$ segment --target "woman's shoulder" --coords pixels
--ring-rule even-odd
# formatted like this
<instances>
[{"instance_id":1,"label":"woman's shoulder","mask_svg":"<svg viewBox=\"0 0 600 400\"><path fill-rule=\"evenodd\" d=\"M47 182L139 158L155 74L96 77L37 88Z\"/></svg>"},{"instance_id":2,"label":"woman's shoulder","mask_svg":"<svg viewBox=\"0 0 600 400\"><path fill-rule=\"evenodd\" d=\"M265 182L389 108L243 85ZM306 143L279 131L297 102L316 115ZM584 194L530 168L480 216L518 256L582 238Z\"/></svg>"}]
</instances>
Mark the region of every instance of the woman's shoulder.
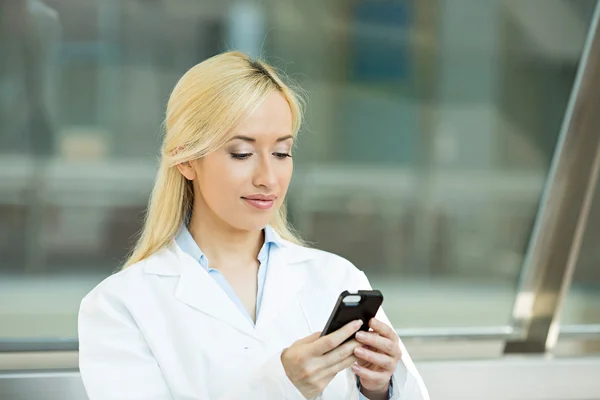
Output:
<instances>
[{"instance_id":1,"label":"woman's shoulder","mask_svg":"<svg viewBox=\"0 0 600 400\"><path fill-rule=\"evenodd\" d=\"M140 280L140 276L148 260L144 260L118 271L105 278L101 281L85 295L81 302L82 307L87 304L102 302L117 302L121 303L129 296L137 292Z\"/></svg>"},{"instance_id":2,"label":"woman's shoulder","mask_svg":"<svg viewBox=\"0 0 600 400\"><path fill-rule=\"evenodd\" d=\"M134 298L144 292L144 286L148 285L147 275L157 272L157 267L171 264L173 266L171 272L176 275L177 263L169 263L170 250L166 248L155 253L144 259L124 268L119 269L112 274L101 281L83 298L82 303L100 299L125 301L129 297ZM166 275L169 275L169 269L163 268Z\"/></svg>"}]
</instances>

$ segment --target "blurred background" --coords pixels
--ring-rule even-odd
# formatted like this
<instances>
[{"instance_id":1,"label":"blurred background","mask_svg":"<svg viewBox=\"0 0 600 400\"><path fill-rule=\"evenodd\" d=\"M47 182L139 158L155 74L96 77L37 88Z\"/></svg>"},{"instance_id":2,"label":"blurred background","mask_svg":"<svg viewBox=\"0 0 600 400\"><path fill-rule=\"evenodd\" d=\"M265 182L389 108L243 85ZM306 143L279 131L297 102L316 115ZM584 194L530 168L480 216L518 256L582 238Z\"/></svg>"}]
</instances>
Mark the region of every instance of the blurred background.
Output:
<instances>
[{"instance_id":1,"label":"blurred background","mask_svg":"<svg viewBox=\"0 0 600 400\"><path fill-rule=\"evenodd\" d=\"M500 355L504 341L463 345L458 352L420 344L418 332L509 331L525 258L561 128L596 5L596 0L4 0L0 0L0 342L46 342L75 340L78 303L88 291L122 264L139 229L156 170L162 120L168 96L179 77L190 67L222 51L235 48L270 62L307 91L308 109L295 156L295 173L288 197L291 219L307 241L352 260L386 296L384 306L396 328L413 332L415 358L469 357ZM582 248L559 322L565 326L600 325L600 197L595 194ZM567 355L583 350L577 346L564 348ZM586 353L600 350L592 346L583 348Z\"/></svg>"}]
</instances>

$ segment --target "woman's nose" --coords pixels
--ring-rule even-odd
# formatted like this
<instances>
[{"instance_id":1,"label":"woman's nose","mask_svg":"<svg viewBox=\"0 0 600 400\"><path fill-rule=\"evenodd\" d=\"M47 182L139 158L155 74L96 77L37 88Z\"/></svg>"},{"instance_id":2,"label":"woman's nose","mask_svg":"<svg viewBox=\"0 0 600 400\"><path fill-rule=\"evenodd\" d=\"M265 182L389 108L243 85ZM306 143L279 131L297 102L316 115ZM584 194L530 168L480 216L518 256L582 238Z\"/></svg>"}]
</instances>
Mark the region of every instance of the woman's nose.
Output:
<instances>
[{"instance_id":1,"label":"woman's nose","mask_svg":"<svg viewBox=\"0 0 600 400\"><path fill-rule=\"evenodd\" d=\"M272 161L267 158L263 158L257 166L254 175L254 182L255 186L263 186L267 188L273 188L276 184L277 180L275 166Z\"/></svg>"}]
</instances>

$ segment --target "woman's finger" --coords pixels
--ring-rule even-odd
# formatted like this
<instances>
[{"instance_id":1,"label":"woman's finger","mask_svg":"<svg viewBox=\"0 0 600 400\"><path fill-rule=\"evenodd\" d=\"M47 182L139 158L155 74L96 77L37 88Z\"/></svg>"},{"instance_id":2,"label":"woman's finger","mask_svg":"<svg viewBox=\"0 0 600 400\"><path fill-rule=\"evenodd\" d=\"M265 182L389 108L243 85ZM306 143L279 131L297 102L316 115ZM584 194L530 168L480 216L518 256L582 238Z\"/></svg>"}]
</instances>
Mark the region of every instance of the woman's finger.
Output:
<instances>
[{"instance_id":1,"label":"woman's finger","mask_svg":"<svg viewBox=\"0 0 600 400\"><path fill-rule=\"evenodd\" d=\"M336 348L357 331L363 323L362 320L357 320L349 323L335 331L314 341L311 345L312 354L316 356L320 356Z\"/></svg>"},{"instance_id":2,"label":"woman's finger","mask_svg":"<svg viewBox=\"0 0 600 400\"><path fill-rule=\"evenodd\" d=\"M376 332L382 336L387 338L393 341L397 341L399 340L398 336L394 330L388 325L381 321L376 319L377 318L372 318L369 322L369 326Z\"/></svg>"},{"instance_id":3,"label":"woman's finger","mask_svg":"<svg viewBox=\"0 0 600 400\"><path fill-rule=\"evenodd\" d=\"M362 345L354 339L339 346L333 350L320 357L320 359L323 363L322 365L326 368L342 361L346 359L354 354L354 349Z\"/></svg>"},{"instance_id":4,"label":"woman's finger","mask_svg":"<svg viewBox=\"0 0 600 400\"><path fill-rule=\"evenodd\" d=\"M321 332L316 332L306 337L300 339L295 343L302 344L306 344L311 343L320 338Z\"/></svg>"},{"instance_id":5,"label":"woman's finger","mask_svg":"<svg viewBox=\"0 0 600 400\"><path fill-rule=\"evenodd\" d=\"M325 377L335 376L339 372L349 367L358 361L357 360L356 356L352 355L339 362L324 369L321 375Z\"/></svg>"},{"instance_id":6,"label":"woman's finger","mask_svg":"<svg viewBox=\"0 0 600 400\"><path fill-rule=\"evenodd\" d=\"M395 369L397 364L396 360L388 355L380 353L361 347L355 349L354 353L358 359L368 362L375 366L392 373Z\"/></svg>"},{"instance_id":7,"label":"woman's finger","mask_svg":"<svg viewBox=\"0 0 600 400\"><path fill-rule=\"evenodd\" d=\"M383 386L389 382L390 378L389 372L381 371L374 371L360 366L355 364L352 367L353 372L363 380L368 381L375 386Z\"/></svg>"},{"instance_id":8,"label":"woman's finger","mask_svg":"<svg viewBox=\"0 0 600 400\"><path fill-rule=\"evenodd\" d=\"M397 343L388 338L382 336L374 332L358 332L356 335L356 340L362 344L367 345L379 352L386 354L393 357L400 357L400 349Z\"/></svg>"}]
</instances>

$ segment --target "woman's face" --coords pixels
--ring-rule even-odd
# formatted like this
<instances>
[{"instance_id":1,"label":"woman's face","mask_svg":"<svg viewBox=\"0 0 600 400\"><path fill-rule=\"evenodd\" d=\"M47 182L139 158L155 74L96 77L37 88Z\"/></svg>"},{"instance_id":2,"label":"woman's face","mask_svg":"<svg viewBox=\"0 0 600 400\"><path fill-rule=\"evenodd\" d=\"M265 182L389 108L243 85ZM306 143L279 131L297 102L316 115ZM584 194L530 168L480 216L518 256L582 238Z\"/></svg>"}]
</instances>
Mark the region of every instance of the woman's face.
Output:
<instances>
[{"instance_id":1,"label":"woman's face","mask_svg":"<svg viewBox=\"0 0 600 400\"><path fill-rule=\"evenodd\" d=\"M241 230L260 230L269 223L283 202L292 176L293 166L291 155L293 142L292 131L292 115L289 105L283 95L274 90L264 101L232 134L232 139L219 149L197 160L179 165L179 169L186 178L194 181L194 214L199 213L203 218L208 217L219 224L223 222L233 228Z\"/></svg>"}]
</instances>

